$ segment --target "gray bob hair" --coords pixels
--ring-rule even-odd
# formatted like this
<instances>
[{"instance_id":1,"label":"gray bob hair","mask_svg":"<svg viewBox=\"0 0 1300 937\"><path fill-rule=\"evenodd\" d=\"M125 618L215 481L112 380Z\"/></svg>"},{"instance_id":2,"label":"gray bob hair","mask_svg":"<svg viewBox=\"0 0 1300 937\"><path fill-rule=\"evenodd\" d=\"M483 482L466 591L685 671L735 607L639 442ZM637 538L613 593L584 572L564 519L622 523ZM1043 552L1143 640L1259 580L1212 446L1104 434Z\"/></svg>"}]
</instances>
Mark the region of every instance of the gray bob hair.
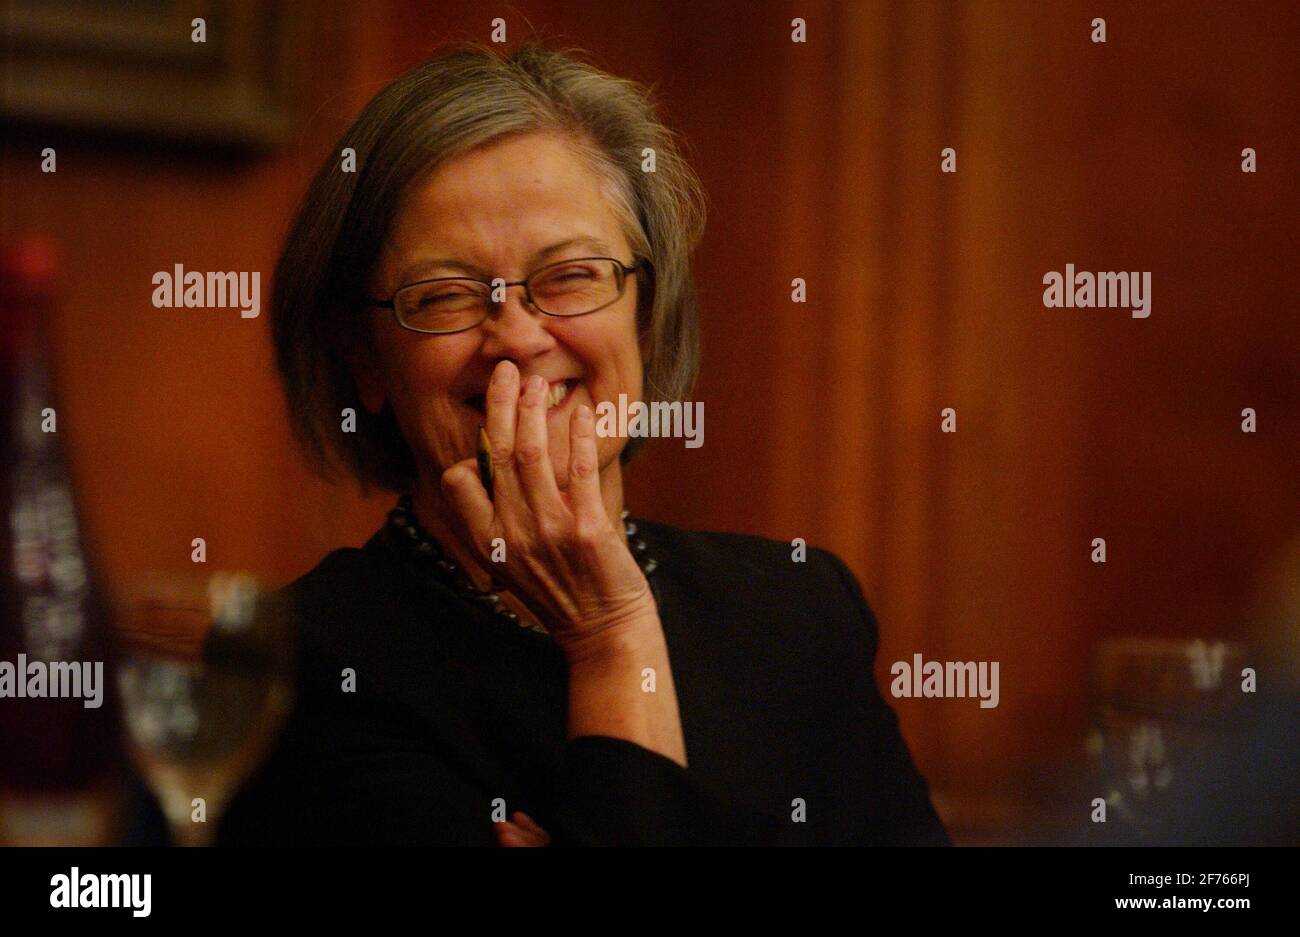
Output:
<instances>
[{"instance_id":1,"label":"gray bob hair","mask_svg":"<svg viewBox=\"0 0 1300 937\"><path fill-rule=\"evenodd\" d=\"M389 405L377 416L364 411L347 359L356 349L372 347L366 307L368 279L408 188L446 160L509 135L548 130L563 132L605 183L605 191L637 259L648 262L649 272L640 282L637 322L644 358L644 396L649 400L678 400L688 397L699 367L700 339L690 255L703 234L706 210L703 188L678 148L675 135L659 121L650 91L636 82L617 78L577 58L582 53L551 51L534 43L507 54L480 44L460 45L407 72L374 97L332 150L311 183L288 234L275 271L269 314L275 355L294 431L321 475L333 479L341 468L366 490L372 485L395 491L407 490L416 477L414 458ZM342 172L340 151L347 146L356 150L357 172ZM356 432L340 431L344 408L355 409ZM631 438L621 454L625 463L641 440ZM642 171L652 149L655 172Z\"/></svg>"}]
</instances>

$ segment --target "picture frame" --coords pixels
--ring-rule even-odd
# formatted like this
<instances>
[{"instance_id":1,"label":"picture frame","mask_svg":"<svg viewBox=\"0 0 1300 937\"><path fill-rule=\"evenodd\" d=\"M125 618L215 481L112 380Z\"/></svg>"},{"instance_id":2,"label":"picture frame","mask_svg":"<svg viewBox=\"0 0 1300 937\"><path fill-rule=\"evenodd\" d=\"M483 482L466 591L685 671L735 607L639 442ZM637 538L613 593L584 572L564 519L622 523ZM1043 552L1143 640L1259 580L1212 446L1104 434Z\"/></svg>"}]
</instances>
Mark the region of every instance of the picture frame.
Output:
<instances>
[{"instance_id":1,"label":"picture frame","mask_svg":"<svg viewBox=\"0 0 1300 937\"><path fill-rule=\"evenodd\" d=\"M0 115L8 122L91 129L252 151L266 151L282 143L290 132L299 29L307 12L300 4L247 0L11 0L1 29L6 69Z\"/></svg>"}]
</instances>

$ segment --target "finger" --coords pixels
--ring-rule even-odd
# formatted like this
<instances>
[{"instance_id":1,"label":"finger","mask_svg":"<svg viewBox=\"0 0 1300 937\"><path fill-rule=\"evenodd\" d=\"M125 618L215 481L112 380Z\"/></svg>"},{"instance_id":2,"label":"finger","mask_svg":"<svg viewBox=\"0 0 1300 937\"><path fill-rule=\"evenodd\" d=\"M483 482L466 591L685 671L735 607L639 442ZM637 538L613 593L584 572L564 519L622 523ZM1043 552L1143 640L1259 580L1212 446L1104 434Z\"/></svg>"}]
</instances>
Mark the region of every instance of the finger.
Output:
<instances>
[{"instance_id":1,"label":"finger","mask_svg":"<svg viewBox=\"0 0 1300 937\"><path fill-rule=\"evenodd\" d=\"M570 502L579 527L590 525L594 527L608 526L609 522L601 496L594 416L586 405L578 405L570 416L569 449L569 488Z\"/></svg>"},{"instance_id":2,"label":"finger","mask_svg":"<svg viewBox=\"0 0 1300 937\"><path fill-rule=\"evenodd\" d=\"M486 430L489 440L494 470L494 496L498 501L503 493L514 494L518 493L518 483L515 470L515 441L518 405L520 392L518 368L510 360L502 360L495 368L485 394Z\"/></svg>"},{"instance_id":3,"label":"finger","mask_svg":"<svg viewBox=\"0 0 1300 937\"><path fill-rule=\"evenodd\" d=\"M538 827L536 832L509 821L503 821L495 824L495 832L499 846L507 847L535 847L546 846L550 844L549 836Z\"/></svg>"},{"instance_id":4,"label":"finger","mask_svg":"<svg viewBox=\"0 0 1300 937\"><path fill-rule=\"evenodd\" d=\"M466 459L452 465L442 474L440 482L443 496L452 509L451 521L461 535L484 552L488 550L495 508L480 480L475 459Z\"/></svg>"},{"instance_id":5,"label":"finger","mask_svg":"<svg viewBox=\"0 0 1300 937\"><path fill-rule=\"evenodd\" d=\"M538 518L557 519L562 505L549 452L549 437L547 411L548 383L537 374L527 380L519 405L519 413L515 442L515 464L523 494L529 507Z\"/></svg>"},{"instance_id":6,"label":"finger","mask_svg":"<svg viewBox=\"0 0 1300 937\"><path fill-rule=\"evenodd\" d=\"M532 845L545 847L551 845L551 837L545 830L530 821L531 827L524 828L528 834Z\"/></svg>"},{"instance_id":7,"label":"finger","mask_svg":"<svg viewBox=\"0 0 1300 937\"><path fill-rule=\"evenodd\" d=\"M522 811L516 811L511 818L514 824L527 831L547 838L545 830L541 827L528 815Z\"/></svg>"},{"instance_id":8,"label":"finger","mask_svg":"<svg viewBox=\"0 0 1300 937\"><path fill-rule=\"evenodd\" d=\"M523 833L518 827L506 821L495 824L495 834L498 844L503 847L519 847L526 846L527 842Z\"/></svg>"}]
</instances>

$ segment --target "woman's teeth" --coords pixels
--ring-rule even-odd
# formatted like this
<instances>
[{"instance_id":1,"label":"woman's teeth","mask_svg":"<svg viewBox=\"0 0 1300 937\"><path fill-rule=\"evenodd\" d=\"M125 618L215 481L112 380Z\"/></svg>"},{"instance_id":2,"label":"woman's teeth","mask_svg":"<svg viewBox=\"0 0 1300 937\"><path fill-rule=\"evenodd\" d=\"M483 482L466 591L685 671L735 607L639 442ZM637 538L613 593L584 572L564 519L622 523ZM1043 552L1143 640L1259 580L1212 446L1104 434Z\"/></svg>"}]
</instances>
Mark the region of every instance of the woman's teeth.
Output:
<instances>
[{"instance_id":1,"label":"woman's teeth","mask_svg":"<svg viewBox=\"0 0 1300 937\"><path fill-rule=\"evenodd\" d=\"M564 401L571 389L576 385L576 381L570 380L564 380L549 385L546 398L548 410L557 406ZM479 394L467 399L466 403L481 412L486 412L486 404L485 395Z\"/></svg>"},{"instance_id":2,"label":"woman's teeth","mask_svg":"<svg viewBox=\"0 0 1300 937\"><path fill-rule=\"evenodd\" d=\"M565 381L561 381L554 384L550 385L547 398L548 409L555 407L565 398L569 387L569 382Z\"/></svg>"}]
</instances>

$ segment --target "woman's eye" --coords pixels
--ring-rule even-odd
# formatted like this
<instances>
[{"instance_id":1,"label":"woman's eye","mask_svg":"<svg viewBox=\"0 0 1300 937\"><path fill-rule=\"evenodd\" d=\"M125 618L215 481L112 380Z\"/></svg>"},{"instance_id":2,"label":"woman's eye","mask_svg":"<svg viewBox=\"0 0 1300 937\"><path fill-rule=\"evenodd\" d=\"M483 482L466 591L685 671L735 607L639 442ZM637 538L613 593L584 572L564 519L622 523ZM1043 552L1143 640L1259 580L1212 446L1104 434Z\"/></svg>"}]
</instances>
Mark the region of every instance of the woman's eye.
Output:
<instances>
[{"instance_id":1,"label":"woman's eye","mask_svg":"<svg viewBox=\"0 0 1300 937\"><path fill-rule=\"evenodd\" d=\"M544 285L571 285L577 283L586 283L596 278L596 272L590 268L584 267L571 267L549 273L543 280Z\"/></svg>"},{"instance_id":2,"label":"woman's eye","mask_svg":"<svg viewBox=\"0 0 1300 937\"><path fill-rule=\"evenodd\" d=\"M473 290L459 287L448 287L428 291L416 297L416 308L421 309L435 309L434 310L477 300L479 294Z\"/></svg>"}]
</instances>

